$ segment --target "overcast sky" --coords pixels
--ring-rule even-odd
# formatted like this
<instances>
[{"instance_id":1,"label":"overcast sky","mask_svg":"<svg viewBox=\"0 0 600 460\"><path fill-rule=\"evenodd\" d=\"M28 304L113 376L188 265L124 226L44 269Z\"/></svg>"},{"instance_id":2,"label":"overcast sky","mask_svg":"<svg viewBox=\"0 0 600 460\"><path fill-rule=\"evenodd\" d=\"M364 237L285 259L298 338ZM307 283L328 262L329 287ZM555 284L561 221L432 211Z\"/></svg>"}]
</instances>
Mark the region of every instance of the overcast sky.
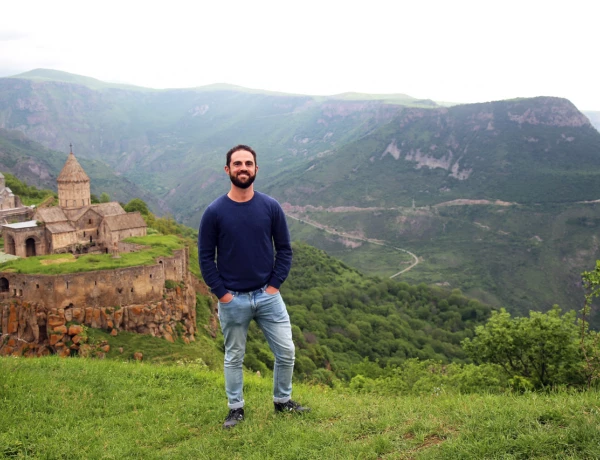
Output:
<instances>
[{"instance_id":1,"label":"overcast sky","mask_svg":"<svg viewBox=\"0 0 600 460\"><path fill-rule=\"evenodd\" d=\"M600 110L598 9L593 1L516 1L338 0L266 1L122 1L35 1L22 0L3 3L0 12L0 77L38 68L51 68L105 80L158 88L192 87L224 82L252 88L316 95L328 95L351 91L373 93L403 93L415 97L454 102L474 102L543 95L569 98L580 110Z\"/></svg>"}]
</instances>

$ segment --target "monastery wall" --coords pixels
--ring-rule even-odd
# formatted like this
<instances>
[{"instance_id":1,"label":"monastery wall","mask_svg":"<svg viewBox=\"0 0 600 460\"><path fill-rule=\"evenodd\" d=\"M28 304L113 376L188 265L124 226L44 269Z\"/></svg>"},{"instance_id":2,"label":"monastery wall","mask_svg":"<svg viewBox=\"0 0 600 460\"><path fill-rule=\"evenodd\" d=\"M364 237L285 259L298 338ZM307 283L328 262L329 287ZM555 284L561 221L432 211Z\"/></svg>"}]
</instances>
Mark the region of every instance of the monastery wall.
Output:
<instances>
[{"instance_id":1,"label":"monastery wall","mask_svg":"<svg viewBox=\"0 0 600 460\"><path fill-rule=\"evenodd\" d=\"M67 355L73 350L79 350L80 328L72 328L73 325L83 325L94 328L102 328L115 335L122 330L157 336L172 341L179 336L186 342L193 341L196 328L195 293L191 276L187 269L188 249L174 251L173 257L161 258L156 265L62 275L29 275L0 272L0 285L5 292L0 292L0 355L28 355L37 356L52 353ZM171 290L164 287L167 279L182 283Z\"/></svg>"},{"instance_id":2,"label":"monastery wall","mask_svg":"<svg viewBox=\"0 0 600 460\"><path fill-rule=\"evenodd\" d=\"M76 235L71 232L52 234L52 250L55 250L63 248L68 247L77 243ZM42 254L44 253L39 253Z\"/></svg>"},{"instance_id":3,"label":"monastery wall","mask_svg":"<svg viewBox=\"0 0 600 460\"><path fill-rule=\"evenodd\" d=\"M97 307L102 306L120 306L161 300L164 286L167 279L179 282L186 280L187 272L187 248L174 251L173 257L158 258L155 265L57 275L37 275L0 272L0 278L8 282L3 284L9 290L0 293L0 303L16 298L28 303L43 303L48 308L64 308L70 304L74 304Z\"/></svg>"}]
</instances>

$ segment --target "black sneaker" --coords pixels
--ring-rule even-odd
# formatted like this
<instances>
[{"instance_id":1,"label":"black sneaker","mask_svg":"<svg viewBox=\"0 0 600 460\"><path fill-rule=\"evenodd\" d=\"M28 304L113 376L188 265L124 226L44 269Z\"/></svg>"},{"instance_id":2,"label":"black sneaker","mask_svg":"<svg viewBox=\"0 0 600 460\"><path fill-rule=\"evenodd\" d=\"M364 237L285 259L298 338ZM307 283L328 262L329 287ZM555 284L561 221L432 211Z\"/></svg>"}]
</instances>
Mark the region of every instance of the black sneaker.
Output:
<instances>
[{"instance_id":1,"label":"black sneaker","mask_svg":"<svg viewBox=\"0 0 600 460\"><path fill-rule=\"evenodd\" d=\"M291 399L284 403L279 403L275 402L274 404L275 412L282 412L303 413L308 412L311 410L310 408L301 406L301 405Z\"/></svg>"},{"instance_id":2,"label":"black sneaker","mask_svg":"<svg viewBox=\"0 0 600 460\"><path fill-rule=\"evenodd\" d=\"M237 408L235 409L230 409L228 414L223 425L223 428L226 429L232 428L240 422L244 420L244 408Z\"/></svg>"}]
</instances>

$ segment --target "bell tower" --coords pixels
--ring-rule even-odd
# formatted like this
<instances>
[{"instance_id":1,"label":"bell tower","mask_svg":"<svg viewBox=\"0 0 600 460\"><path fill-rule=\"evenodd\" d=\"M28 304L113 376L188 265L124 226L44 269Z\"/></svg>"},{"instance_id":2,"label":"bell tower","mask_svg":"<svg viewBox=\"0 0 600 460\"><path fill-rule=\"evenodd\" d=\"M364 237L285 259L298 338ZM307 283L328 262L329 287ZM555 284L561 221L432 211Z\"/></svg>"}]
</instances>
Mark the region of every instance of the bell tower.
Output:
<instances>
[{"instance_id":1,"label":"bell tower","mask_svg":"<svg viewBox=\"0 0 600 460\"><path fill-rule=\"evenodd\" d=\"M90 186L90 180L73 153L71 144L71 148L69 156L62 170L57 179L58 185L58 190L59 206L65 209L76 209L91 205Z\"/></svg>"}]
</instances>

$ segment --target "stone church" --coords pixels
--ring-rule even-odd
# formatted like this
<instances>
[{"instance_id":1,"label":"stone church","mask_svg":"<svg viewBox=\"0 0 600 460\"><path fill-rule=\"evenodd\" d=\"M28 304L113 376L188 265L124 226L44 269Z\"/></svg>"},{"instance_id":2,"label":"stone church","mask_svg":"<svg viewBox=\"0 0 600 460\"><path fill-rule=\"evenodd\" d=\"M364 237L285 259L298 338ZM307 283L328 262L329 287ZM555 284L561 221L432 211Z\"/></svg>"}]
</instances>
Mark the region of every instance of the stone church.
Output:
<instances>
[{"instance_id":1,"label":"stone church","mask_svg":"<svg viewBox=\"0 0 600 460\"><path fill-rule=\"evenodd\" d=\"M5 177L1 172L0 174L0 223L6 223L31 219L34 212L32 208L33 207L23 206L19 197L13 193L11 189L6 186Z\"/></svg>"},{"instance_id":2,"label":"stone church","mask_svg":"<svg viewBox=\"0 0 600 460\"><path fill-rule=\"evenodd\" d=\"M71 151L65 164L57 179L58 185L58 206L37 208L31 220L2 226L5 253L23 257L37 256L58 253L113 253L118 251L118 242L125 238L146 235L146 223L139 212L128 213L116 202L92 204L91 199L89 178Z\"/></svg>"}]
</instances>

